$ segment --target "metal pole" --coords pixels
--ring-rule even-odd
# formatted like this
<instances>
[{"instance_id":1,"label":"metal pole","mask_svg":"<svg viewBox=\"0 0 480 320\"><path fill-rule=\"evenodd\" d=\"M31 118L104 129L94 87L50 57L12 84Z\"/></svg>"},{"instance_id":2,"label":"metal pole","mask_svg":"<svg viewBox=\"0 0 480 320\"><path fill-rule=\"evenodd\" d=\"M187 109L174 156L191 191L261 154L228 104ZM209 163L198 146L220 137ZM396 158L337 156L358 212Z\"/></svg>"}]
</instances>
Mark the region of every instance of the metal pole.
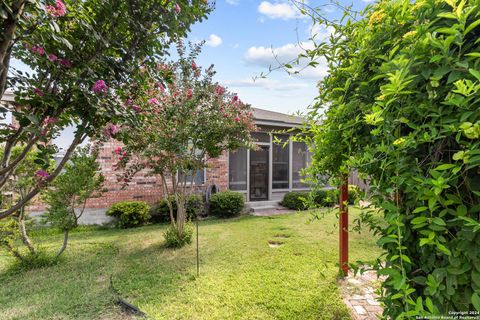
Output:
<instances>
[{"instance_id":1,"label":"metal pole","mask_svg":"<svg viewBox=\"0 0 480 320\"><path fill-rule=\"evenodd\" d=\"M339 252L340 260L340 269L344 277L348 276L348 220L348 174L342 177L343 182L341 182L339 199L340 205L339 228L339 234L340 254Z\"/></svg>"},{"instance_id":2,"label":"metal pole","mask_svg":"<svg viewBox=\"0 0 480 320\"><path fill-rule=\"evenodd\" d=\"M196 220L196 254L197 272L197 278L199 275L199 236L198 229L199 231L198 224L198 215L197 213Z\"/></svg>"}]
</instances>

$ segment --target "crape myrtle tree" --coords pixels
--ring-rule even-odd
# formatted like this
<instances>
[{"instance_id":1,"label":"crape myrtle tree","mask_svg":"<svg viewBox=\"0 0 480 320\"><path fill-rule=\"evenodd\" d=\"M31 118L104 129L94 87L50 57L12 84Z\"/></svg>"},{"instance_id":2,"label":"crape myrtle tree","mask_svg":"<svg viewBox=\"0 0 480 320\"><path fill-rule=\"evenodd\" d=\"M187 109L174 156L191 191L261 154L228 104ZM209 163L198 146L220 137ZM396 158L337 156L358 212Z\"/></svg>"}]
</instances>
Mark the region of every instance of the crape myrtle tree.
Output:
<instances>
[{"instance_id":1,"label":"crape myrtle tree","mask_svg":"<svg viewBox=\"0 0 480 320\"><path fill-rule=\"evenodd\" d=\"M195 59L200 51L201 45L192 45L188 54L184 45L180 43L178 47L178 61L160 63L154 68L144 70L142 93L132 99L129 103L133 109L137 111L142 120L138 126L130 126L127 122L118 133L125 145L124 149L119 147L116 151L119 156L118 168L124 170L123 178L127 184L131 177L142 169L162 178L164 195L172 195L176 202L177 214L175 219L171 201L172 197L167 197L172 227L176 227L179 239L183 240L183 230L186 219L185 204L186 196L192 189L195 172L206 167L207 159L219 157L223 151L250 145L250 131L255 129L249 105L245 104L235 95L230 93L212 79L215 73L212 66L204 70L195 64ZM167 75L172 80L165 85L158 81Z\"/></svg>"},{"instance_id":2,"label":"crape myrtle tree","mask_svg":"<svg viewBox=\"0 0 480 320\"><path fill-rule=\"evenodd\" d=\"M15 104L1 107L0 112L4 118L10 112L17 121L11 125L0 124L0 140L4 145L4 152L0 162L0 192L4 188L11 175L35 146L44 145L36 160L47 170L48 160L57 149L48 142L66 126L74 125L76 129L65 155L56 168L45 173L31 191L9 207L0 211L0 219L6 218L19 210L59 174L75 148L88 137L100 140L116 134L118 121L136 121L136 112L125 102L124 93L127 89L130 94L134 89L140 65L149 66L165 54L170 42L185 36L192 23L202 20L212 9L204 0L179 1L151 0L140 1L126 0L69 0L65 1L7 0L0 3L0 97L8 87L15 92ZM27 66L22 71L12 67L12 58ZM23 152L16 156L12 155L13 147L23 145Z\"/></svg>"},{"instance_id":3,"label":"crape myrtle tree","mask_svg":"<svg viewBox=\"0 0 480 320\"><path fill-rule=\"evenodd\" d=\"M42 199L47 206L47 210L43 216L43 220L53 226L60 229L64 235L63 243L56 255L56 259L64 252L67 246L70 231L74 229L78 226L78 222L85 210L86 204L88 199L100 197L105 190L103 188L104 177L101 173L101 168L97 161L98 154L97 149L89 146L77 148L62 172L56 178L44 191L42 195Z\"/></svg>"},{"instance_id":4,"label":"crape myrtle tree","mask_svg":"<svg viewBox=\"0 0 480 320\"><path fill-rule=\"evenodd\" d=\"M369 179L374 210L363 212L362 217L379 236L378 243L385 253L376 266L378 273L387 276L381 291L385 318L409 319L419 316L446 314L451 311L480 311L480 170L480 2L461 0L385 0L371 5L362 13L347 12L341 23L331 25L335 29L328 42L319 44L307 54L313 59L324 58L330 72L320 83L318 100L310 115L315 146L311 171L314 178L323 175L337 177L347 168L354 168ZM323 25L330 24L309 10L316 23ZM378 222L378 209L384 217Z\"/></svg>"}]
</instances>

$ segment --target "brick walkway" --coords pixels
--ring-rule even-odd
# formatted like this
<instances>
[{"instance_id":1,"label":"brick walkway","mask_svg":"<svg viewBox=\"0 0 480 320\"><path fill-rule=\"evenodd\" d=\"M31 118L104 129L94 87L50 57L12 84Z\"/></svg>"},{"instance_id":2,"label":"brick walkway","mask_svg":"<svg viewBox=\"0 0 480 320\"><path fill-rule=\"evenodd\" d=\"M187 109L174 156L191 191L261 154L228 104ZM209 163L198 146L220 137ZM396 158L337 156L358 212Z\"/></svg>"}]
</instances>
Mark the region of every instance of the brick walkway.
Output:
<instances>
[{"instance_id":1,"label":"brick walkway","mask_svg":"<svg viewBox=\"0 0 480 320\"><path fill-rule=\"evenodd\" d=\"M383 309L377 300L378 296L375 292L380 286L379 282L383 280L378 278L375 271L368 271L361 275L359 274L355 277L352 275L343 280L339 281L344 302L349 309L352 315L352 319L357 320L374 320L379 318L383 311Z\"/></svg>"}]
</instances>

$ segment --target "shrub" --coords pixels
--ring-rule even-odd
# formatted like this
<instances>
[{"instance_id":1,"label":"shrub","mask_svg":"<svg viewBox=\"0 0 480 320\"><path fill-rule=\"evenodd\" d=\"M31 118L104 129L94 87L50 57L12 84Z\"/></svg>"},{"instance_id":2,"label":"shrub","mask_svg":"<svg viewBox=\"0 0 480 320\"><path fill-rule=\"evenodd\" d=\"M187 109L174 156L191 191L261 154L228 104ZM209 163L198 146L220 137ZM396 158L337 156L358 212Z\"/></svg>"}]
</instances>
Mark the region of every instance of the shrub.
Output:
<instances>
[{"instance_id":1,"label":"shrub","mask_svg":"<svg viewBox=\"0 0 480 320\"><path fill-rule=\"evenodd\" d=\"M150 207L146 202L142 201L122 201L114 204L110 207L106 213L108 216L112 216L117 218L117 226L121 228L125 228L136 227L144 224L149 221L150 217Z\"/></svg>"},{"instance_id":2,"label":"shrub","mask_svg":"<svg viewBox=\"0 0 480 320\"><path fill-rule=\"evenodd\" d=\"M299 192L293 191L295 192L289 192L285 194L283 199L281 203L281 205L287 208L294 210L304 210L308 208L306 201L309 197L309 192Z\"/></svg>"},{"instance_id":3,"label":"shrub","mask_svg":"<svg viewBox=\"0 0 480 320\"><path fill-rule=\"evenodd\" d=\"M167 199L163 197L151 210L151 221L154 223L169 222L170 220L169 208L167 203ZM188 196L186 202L186 207L187 219L190 220L192 219L203 210L203 200L201 195L193 194ZM174 196L168 196L172 204L174 212L174 217L176 218L177 205Z\"/></svg>"},{"instance_id":4,"label":"shrub","mask_svg":"<svg viewBox=\"0 0 480 320\"><path fill-rule=\"evenodd\" d=\"M178 235L178 231L176 226L170 224L164 233L165 241L166 241L165 246L172 248L178 248L183 246L186 244L191 244L194 230L193 224L189 222L184 224L182 239L180 239Z\"/></svg>"},{"instance_id":5,"label":"shrub","mask_svg":"<svg viewBox=\"0 0 480 320\"><path fill-rule=\"evenodd\" d=\"M239 193L231 191L224 191L215 194L211 196L210 201L210 213L215 216L222 217L232 217L237 215L241 212L244 207L244 196Z\"/></svg>"},{"instance_id":6,"label":"shrub","mask_svg":"<svg viewBox=\"0 0 480 320\"><path fill-rule=\"evenodd\" d=\"M339 189L330 189L328 190L321 190L315 191L315 203L327 207L339 204ZM348 203L351 205L355 203L362 198L362 191L358 186L354 185L348 185L348 195L349 199Z\"/></svg>"}]
</instances>

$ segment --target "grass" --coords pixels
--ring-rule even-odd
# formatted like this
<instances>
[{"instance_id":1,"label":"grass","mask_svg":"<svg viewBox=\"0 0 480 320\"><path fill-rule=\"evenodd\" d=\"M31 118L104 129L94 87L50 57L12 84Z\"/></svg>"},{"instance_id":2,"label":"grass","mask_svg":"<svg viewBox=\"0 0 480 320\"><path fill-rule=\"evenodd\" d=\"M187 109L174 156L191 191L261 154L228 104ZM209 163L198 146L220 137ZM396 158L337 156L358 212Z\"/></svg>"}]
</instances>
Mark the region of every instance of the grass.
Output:
<instances>
[{"instance_id":1,"label":"grass","mask_svg":"<svg viewBox=\"0 0 480 320\"><path fill-rule=\"evenodd\" d=\"M338 249L338 233L334 213L319 221L306 223L310 216L307 212L273 217L244 217L227 220L208 220L200 222L200 277L196 277L195 244L174 250L163 247L163 233L166 225L155 225L125 230L104 230L96 228L84 228L72 234L70 244L62 261L55 265L28 271L16 271L12 269L13 259L0 254L0 314L2 319L127 319L132 318L115 305L115 296L110 287L110 276L123 298L137 306L153 319L349 319L348 311L342 302L336 282ZM374 237L368 232L350 234L350 260L372 260L380 253L374 243ZM33 233L34 240L53 253L61 243L61 235L49 230ZM351 210L353 216L357 214L355 210Z\"/></svg>"}]
</instances>

